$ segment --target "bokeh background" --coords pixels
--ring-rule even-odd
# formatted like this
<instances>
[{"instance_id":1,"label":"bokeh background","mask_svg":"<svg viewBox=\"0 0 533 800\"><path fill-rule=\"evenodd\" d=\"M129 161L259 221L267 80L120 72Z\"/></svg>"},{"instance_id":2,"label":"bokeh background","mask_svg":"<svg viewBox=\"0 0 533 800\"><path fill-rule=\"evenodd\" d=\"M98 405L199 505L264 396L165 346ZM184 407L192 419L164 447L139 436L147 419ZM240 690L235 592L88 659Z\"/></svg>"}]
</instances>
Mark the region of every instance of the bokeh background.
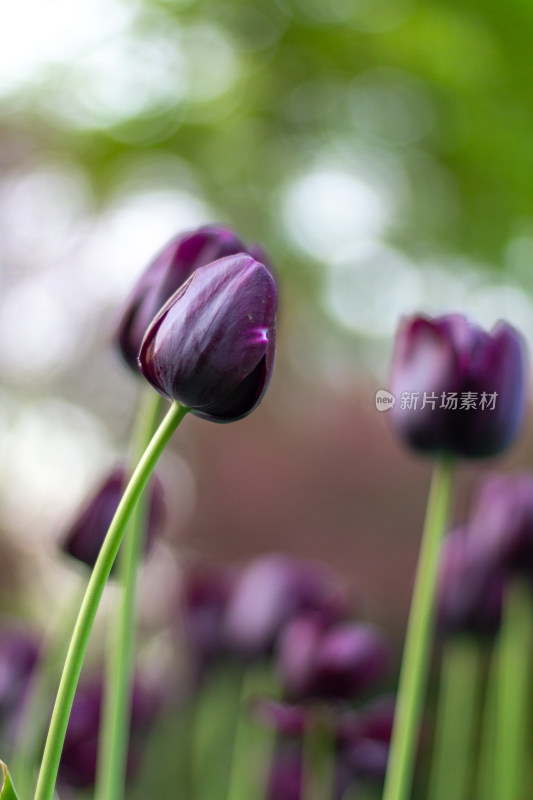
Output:
<instances>
[{"instance_id":1,"label":"bokeh background","mask_svg":"<svg viewBox=\"0 0 533 800\"><path fill-rule=\"evenodd\" d=\"M223 427L187 418L162 466L173 508L167 533L144 569L139 606L142 624L164 621L181 566L197 559L236 562L272 549L322 559L337 569L370 618L400 637L405 620L429 474L429 463L411 456L392 440L385 415L375 411L374 392L386 384L392 338L401 314L461 309L486 326L505 316L533 343L533 105L531 100L533 11L525 0L427 0L223 0L19 0L4 7L0 29L0 461L1 608L44 623L53 617L79 579L56 550L66 523L105 470L125 455L139 387L113 349L113 331L124 298L150 258L177 232L214 220L231 224L246 239L262 242L281 280L280 338L275 376L262 406L245 421ZM482 464L482 470L528 465L532 442L527 430L504 462ZM462 469L456 516L464 512L479 466Z\"/></svg>"}]
</instances>

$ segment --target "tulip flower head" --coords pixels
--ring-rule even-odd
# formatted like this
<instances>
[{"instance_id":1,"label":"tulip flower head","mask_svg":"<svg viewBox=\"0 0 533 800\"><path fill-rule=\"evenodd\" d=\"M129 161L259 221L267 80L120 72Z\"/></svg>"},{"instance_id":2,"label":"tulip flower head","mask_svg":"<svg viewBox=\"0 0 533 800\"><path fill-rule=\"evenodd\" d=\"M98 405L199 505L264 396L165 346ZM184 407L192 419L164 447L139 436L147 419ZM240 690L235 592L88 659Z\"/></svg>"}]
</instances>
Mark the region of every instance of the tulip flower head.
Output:
<instances>
[{"instance_id":1,"label":"tulip flower head","mask_svg":"<svg viewBox=\"0 0 533 800\"><path fill-rule=\"evenodd\" d=\"M389 662L388 646L382 635L370 625L342 622L327 629L310 614L295 620L286 627L281 635L278 654L279 675L287 697L296 700L312 698L337 699L351 699L383 677Z\"/></svg>"},{"instance_id":2,"label":"tulip flower head","mask_svg":"<svg viewBox=\"0 0 533 800\"><path fill-rule=\"evenodd\" d=\"M86 502L72 523L62 544L62 548L65 553L93 568L108 530L118 506L126 484L126 475L123 468L113 470ZM160 481L155 479L152 484L146 544L148 550L155 537L161 532L164 521L164 511L163 490Z\"/></svg>"},{"instance_id":3,"label":"tulip flower head","mask_svg":"<svg viewBox=\"0 0 533 800\"><path fill-rule=\"evenodd\" d=\"M393 357L390 389L397 401L390 412L392 426L399 437L415 450L430 453L448 453L465 457L485 457L498 454L511 444L516 435L524 415L525 403L526 362L524 344L518 332L502 321L489 334L470 322L463 315L454 314L431 319L421 315L403 320L397 335Z\"/></svg>"},{"instance_id":4,"label":"tulip flower head","mask_svg":"<svg viewBox=\"0 0 533 800\"><path fill-rule=\"evenodd\" d=\"M228 602L223 623L225 639L231 652L244 657L255 657L267 654L272 650L282 630L292 619L306 612L313 612L315 617L328 624L345 618L348 610L346 598L335 577L320 564L311 561L301 560L281 554L269 554L257 558L244 568L238 577Z\"/></svg>"},{"instance_id":5,"label":"tulip flower head","mask_svg":"<svg viewBox=\"0 0 533 800\"><path fill-rule=\"evenodd\" d=\"M152 322L141 345L139 364L144 376L160 394L185 406L196 416L220 423L238 420L250 413L261 401L271 378L275 349L275 328L277 297L275 282L269 270L250 256L242 253L221 259L196 270L186 283L171 297Z\"/></svg>"},{"instance_id":6,"label":"tulip flower head","mask_svg":"<svg viewBox=\"0 0 533 800\"><path fill-rule=\"evenodd\" d=\"M437 597L437 617L440 631L445 634L495 634L500 625L504 583L503 575L490 560L484 557L483 546L475 537L469 536L467 528L459 527L450 533L444 541L441 548Z\"/></svg>"},{"instance_id":7,"label":"tulip flower head","mask_svg":"<svg viewBox=\"0 0 533 800\"><path fill-rule=\"evenodd\" d=\"M144 335L152 320L169 298L192 274L198 268L223 257L241 252L247 252L247 247L230 228L218 225L209 225L180 235L172 239L150 264L137 283L126 303L117 332L117 342L124 360L135 373L139 373L137 358Z\"/></svg>"},{"instance_id":8,"label":"tulip flower head","mask_svg":"<svg viewBox=\"0 0 533 800\"><path fill-rule=\"evenodd\" d=\"M473 507L470 525L470 536L488 563L508 574L522 573L529 576L533 575L533 473L521 473L513 475L493 475L482 484Z\"/></svg>"},{"instance_id":9,"label":"tulip flower head","mask_svg":"<svg viewBox=\"0 0 533 800\"><path fill-rule=\"evenodd\" d=\"M96 776L99 732L103 692L102 679L93 677L78 688L73 704L60 765L59 778L63 786L82 788L94 787ZM128 754L128 778L132 778L139 764L140 757L147 735L161 705L161 699L153 687L136 676L133 683L131 700L130 739Z\"/></svg>"}]
</instances>

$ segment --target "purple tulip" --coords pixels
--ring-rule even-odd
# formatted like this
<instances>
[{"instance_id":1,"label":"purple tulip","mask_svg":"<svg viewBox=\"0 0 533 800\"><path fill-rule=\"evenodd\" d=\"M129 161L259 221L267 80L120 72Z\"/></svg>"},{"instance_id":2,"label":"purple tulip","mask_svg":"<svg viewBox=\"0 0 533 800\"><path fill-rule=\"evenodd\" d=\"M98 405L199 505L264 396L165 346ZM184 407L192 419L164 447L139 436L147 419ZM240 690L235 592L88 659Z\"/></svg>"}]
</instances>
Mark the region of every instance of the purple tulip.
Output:
<instances>
[{"instance_id":1,"label":"purple tulip","mask_svg":"<svg viewBox=\"0 0 533 800\"><path fill-rule=\"evenodd\" d=\"M152 320L167 301L174 293L192 274L198 268L226 256L248 251L245 245L230 228L219 225L209 225L180 235L171 240L155 258L138 281L125 306L117 334L118 343L123 358L133 371L138 374L138 355L143 338Z\"/></svg>"},{"instance_id":2,"label":"purple tulip","mask_svg":"<svg viewBox=\"0 0 533 800\"><path fill-rule=\"evenodd\" d=\"M497 571L484 554L473 537L469 536L466 528L461 527L450 533L444 541L441 549L437 599L437 613L439 630L446 634L470 633L475 634L495 634L500 624L504 582L502 574Z\"/></svg>"},{"instance_id":3,"label":"purple tulip","mask_svg":"<svg viewBox=\"0 0 533 800\"><path fill-rule=\"evenodd\" d=\"M418 315L403 321L397 334L393 358L390 389L397 401L390 412L391 424L399 437L416 450L431 453L449 453L465 457L483 457L495 455L508 447L515 437L524 416L526 384L526 360L524 344L518 332L502 321L488 334L461 315L448 315L432 319Z\"/></svg>"},{"instance_id":4,"label":"purple tulip","mask_svg":"<svg viewBox=\"0 0 533 800\"><path fill-rule=\"evenodd\" d=\"M492 476L484 482L474 503L470 524L470 536L485 560L495 568L512 573L521 572L531 576L533 572L533 473L523 473L515 475Z\"/></svg>"},{"instance_id":5,"label":"purple tulip","mask_svg":"<svg viewBox=\"0 0 533 800\"><path fill-rule=\"evenodd\" d=\"M40 653L40 646L38 638L34 633L23 627L10 621L3 621L0 630L0 718L4 726L8 726L13 739L24 711L24 704L34 676Z\"/></svg>"},{"instance_id":6,"label":"purple tulip","mask_svg":"<svg viewBox=\"0 0 533 800\"><path fill-rule=\"evenodd\" d=\"M180 600L181 613L184 636L192 652L198 667L202 668L218 656L228 654L223 632L223 619L235 578L235 570L229 567L204 566L194 568L184 577Z\"/></svg>"},{"instance_id":7,"label":"purple tulip","mask_svg":"<svg viewBox=\"0 0 533 800\"><path fill-rule=\"evenodd\" d=\"M111 472L98 488L94 494L90 496L72 523L62 544L63 551L92 568L96 561L107 532L120 501L126 484L126 473L121 467ZM151 495L146 543L147 551L162 529L164 522L164 513L163 490L160 481L156 479L151 482Z\"/></svg>"},{"instance_id":8,"label":"purple tulip","mask_svg":"<svg viewBox=\"0 0 533 800\"><path fill-rule=\"evenodd\" d=\"M382 635L369 624L342 623L326 628L320 620L309 615L295 620L285 628L280 638L278 657L279 674L286 694L290 699L320 698L331 699L351 699L359 693L367 689L384 675L388 664L388 647Z\"/></svg>"},{"instance_id":9,"label":"purple tulip","mask_svg":"<svg viewBox=\"0 0 533 800\"><path fill-rule=\"evenodd\" d=\"M373 701L357 712L349 712L342 715L339 724L339 752L345 762L359 779L384 780L387 764L395 710L395 697L384 696Z\"/></svg>"},{"instance_id":10,"label":"purple tulip","mask_svg":"<svg viewBox=\"0 0 533 800\"><path fill-rule=\"evenodd\" d=\"M224 622L224 633L229 650L245 657L255 657L271 651L282 629L292 618L305 612L313 612L328 624L345 617L347 612L346 601L331 573L321 565L314 562L303 561L280 554L271 554L258 558L249 564L238 577L227 606Z\"/></svg>"},{"instance_id":11,"label":"purple tulip","mask_svg":"<svg viewBox=\"0 0 533 800\"><path fill-rule=\"evenodd\" d=\"M98 748L98 738L103 692L102 679L94 678L77 689L68 726L59 771L59 780L70 787L87 788L94 786L96 775ZM137 677L134 682L131 703L130 741L128 757L128 778L133 777L140 758L144 742L160 705L160 698L153 688L149 687Z\"/></svg>"},{"instance_id":12,"label":"purple tulip","mask_svg":"<svg viewBox=\"0 0 533 800\"><path fill-rule=\"evenodd\" d=\"M259 404L271 378L275 349L275 328L277 293L274 280L268 269L247 255L241 254L221 259L195 271L192 276L171 298L152 322L141 345L139 362L143 375L163 396L179 402L197 416L216 422L228 422L243 418Z\"/></svg>"}]
</instances>

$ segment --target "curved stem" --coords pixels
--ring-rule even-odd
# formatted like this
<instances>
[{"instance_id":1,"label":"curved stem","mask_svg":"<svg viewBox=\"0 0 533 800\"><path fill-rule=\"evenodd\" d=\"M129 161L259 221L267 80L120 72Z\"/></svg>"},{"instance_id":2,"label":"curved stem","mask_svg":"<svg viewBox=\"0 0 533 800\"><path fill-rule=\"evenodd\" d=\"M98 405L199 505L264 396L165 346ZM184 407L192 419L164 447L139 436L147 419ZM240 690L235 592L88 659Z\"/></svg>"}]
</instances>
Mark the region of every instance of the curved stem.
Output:
<instances>
[{"instance_id":1,"label":"curved stem","mask_svg":"<svg viewBox=\"0 0 533 800\"><path fill-rule=\"evenodd\" d=\"M101 800L120 800L124 797L129 733L131 689L135 646L134 637L136 585L138 566L144 544L149 505L145 492L135 507L118 556L119 574L122 585L119 606L111 622L111 633L100 732L95 797ZM156 430L162 398L158 394L148 391L143 394L136 419L132 463L137 464Z\"/></svg>"},{"instance_id":2,"label":"curved stem","mask_svg":"<svg viewBox=\"0 0 533 800\"><path fill-rule=\"evenodd\" d=\"M189 409L173 403L149 445L137 467L126 489L110 527L91 576L74 630L64 666L45 747L34 800L53 800L54 789L62 750L70 713L87 646L99 603L131 514L159 458L170 438Z\"/></svg>"},{"instance_id":3,"label":"curved stem","mask_svg":"<svg viewBox=\"0 0 533 800\"><path fill-rule=\"evenodd\" d=\"M419 724L425 695L432 639L432 631L439 548L443 532L446 525L451 492L452 462L448 457L444 457L434 467L408 623L399 683L389 762L382 800L407 800L410 796L418 739Z\"/></svg>"}]
</instances>

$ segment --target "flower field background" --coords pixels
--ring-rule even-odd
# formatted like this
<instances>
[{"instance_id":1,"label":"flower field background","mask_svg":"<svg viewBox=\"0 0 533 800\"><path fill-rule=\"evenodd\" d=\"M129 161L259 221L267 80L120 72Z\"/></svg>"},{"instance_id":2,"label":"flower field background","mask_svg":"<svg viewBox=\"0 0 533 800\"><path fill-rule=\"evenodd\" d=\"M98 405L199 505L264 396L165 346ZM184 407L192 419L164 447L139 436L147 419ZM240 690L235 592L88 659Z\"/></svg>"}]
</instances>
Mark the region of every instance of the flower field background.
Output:
<instances>
[{"instance_id":1,"label":"flower field background","mask_svg":"<svg viewBox=\"0 0 533 800\"><path fill-rule=\"evenodd\" d=\"M214 222L230 225L247 241L264 247L279 284L277 357L271 386L258 412L235 425L208 426L190 415L159 468L166 504L164 527L143 564L138 594L138 661L150 684L179 705L182 686L168 677L182 674L180 597L184 576L194 565L243 565L269 552L314 560L332 569L356 619L378 626L387 638L390 662L379 684L383 693L395 690L430 477L430 463L405 451L391 433L388 415L375 409L375 392L388 386L393 337L402 314L461 312L488 329L501 317L519 329L533 353L533 178L531 101L533 10L518 0L506 4L392 0L322 3L317 0L242 1L174 0L58 0L45 6L26 0L6 9L0 29L0 539L0 611L6 619L54 638L69 606L78 604L85 568L69 560L60 547L82 502L127 453L139 388L117 354L113 340L126 298L148 262L174 234ZM529 469L533 447L530 413L515 445L498 461L462 463L451 522L462 522L471 507L473 488L486 472ZM186 718L174 728L158 727L156 743L169 772L146 769L130 796L142 798L156 785L161 800L177 797L168 787L184 767L172 761L176 742L190 739ZM87 676L99 670L117 590L108 588L88 653ZM235 686L230 679L219 690L221 726L235 704ZM428 696L434 704L438 683L433 679ZM215 800L207 782L205 800Z\"/></svg>"}]
</instances>

